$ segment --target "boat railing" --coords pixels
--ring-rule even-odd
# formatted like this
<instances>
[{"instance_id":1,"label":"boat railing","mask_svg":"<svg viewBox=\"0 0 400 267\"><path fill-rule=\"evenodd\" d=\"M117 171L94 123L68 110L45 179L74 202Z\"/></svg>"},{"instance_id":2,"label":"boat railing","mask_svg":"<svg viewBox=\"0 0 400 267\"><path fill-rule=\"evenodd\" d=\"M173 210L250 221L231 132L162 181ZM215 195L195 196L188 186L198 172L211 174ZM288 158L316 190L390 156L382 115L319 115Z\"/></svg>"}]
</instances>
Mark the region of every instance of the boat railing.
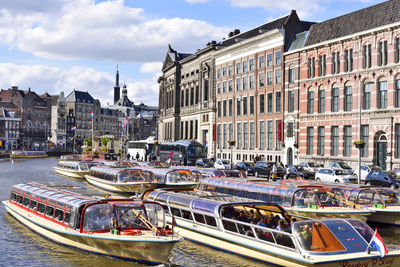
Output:
<instances>
[{"instance_id":1,"label":"boat railing","mask_svg":"<svg viewBox=\"0 0 400 267\"><path fill-rule=\"evenodd\" d=\"M250 239L254 239L258 241L263 242L271 243L279 247L293 251L300 251L295 244L295 239L292 233L278 230L267 227L261 226L254 224L249 223L227 218L221 218L223 230L226 231L238 234L242 236L245 236Z\"/></svg>"}]
</instances>

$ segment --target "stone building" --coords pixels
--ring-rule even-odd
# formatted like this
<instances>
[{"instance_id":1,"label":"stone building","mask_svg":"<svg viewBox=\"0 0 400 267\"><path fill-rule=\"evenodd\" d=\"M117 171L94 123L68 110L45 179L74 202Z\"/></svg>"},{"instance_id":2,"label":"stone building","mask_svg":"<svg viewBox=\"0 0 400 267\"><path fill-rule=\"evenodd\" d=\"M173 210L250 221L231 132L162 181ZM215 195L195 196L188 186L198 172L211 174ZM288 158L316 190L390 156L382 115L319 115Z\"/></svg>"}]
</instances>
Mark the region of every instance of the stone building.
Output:
<instances>
[{"instance_id":1,"label":"stone building","mask_svg":"<svg viewBox=\"0 0 400 267\"><path fill-rule=\"evenodd\" d=\"M20 129L21 129L20 125L21 119L14 116L14 114L6 109L7 106L12 106L15 104L8 102L0 102L0 150L8 150L20 148L20 144L18 141L20 137Z\"/></svg>"},{"instance_id":2,"label":"stone building","mask_svg":"<svg viewBox=\"0 0 400 267\"><path fill-rule=\"evenodd\" d=\"M62 92L58 95L52 96L51 119L51 137L50 139L57 149L65 149L67 142L67 126L66 121L67 117L66 100L64 96L64 92Z\"/></svg>"},{"instance_id":3,"label":"stone building","mask_svg":"<svg viewBox=\"0 0 400 267\"><path fill-rule=\"evenodd\" d=\"M301 160L329 161L342 159L355 165L358 160L358 151L352 143L357 140L363 140L367 143L361 151L361 157L363 164L373 164L378 165L385 169L390 169L395 165L399 166L400 162L400 30L400 0L392 0L316 24L312 26L303 47L298 49L296 53L300 53L299 111L300 115L299 140L299 155ZM292 51L285 56L294 56Z\"/></svg>"}]
</instances>

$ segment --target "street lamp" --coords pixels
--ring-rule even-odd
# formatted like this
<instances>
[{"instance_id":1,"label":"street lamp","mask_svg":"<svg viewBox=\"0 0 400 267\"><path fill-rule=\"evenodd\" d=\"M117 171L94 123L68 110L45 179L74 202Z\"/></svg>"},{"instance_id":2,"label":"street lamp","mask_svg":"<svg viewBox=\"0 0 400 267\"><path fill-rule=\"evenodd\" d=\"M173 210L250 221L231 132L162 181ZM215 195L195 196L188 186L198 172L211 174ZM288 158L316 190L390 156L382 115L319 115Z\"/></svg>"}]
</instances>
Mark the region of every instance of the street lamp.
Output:
<instances>
[{"instance_id":1,"label":"street lamp","mask_svg":"<svg viewBox=\"0 0 400 267\"><path fill-rule=\"evenodd\" d=\"M235 140L229 140L228 143L230 147L231 153L230 157L231 163L231 169L233 169L233 147L235 146L236 142Z\"/></svg>"}]
</instances>

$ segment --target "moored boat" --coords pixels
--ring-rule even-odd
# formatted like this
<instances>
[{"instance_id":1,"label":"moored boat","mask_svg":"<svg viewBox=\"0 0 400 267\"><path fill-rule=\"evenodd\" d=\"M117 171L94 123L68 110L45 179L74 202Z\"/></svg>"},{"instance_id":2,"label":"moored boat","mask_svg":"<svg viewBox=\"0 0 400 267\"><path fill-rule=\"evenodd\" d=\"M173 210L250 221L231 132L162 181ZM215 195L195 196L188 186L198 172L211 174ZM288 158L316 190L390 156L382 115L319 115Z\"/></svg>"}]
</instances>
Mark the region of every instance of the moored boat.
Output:
<instances>
[{"instance_id":1,"label":"moored boat","mask_svg":"<svg viewBox=\"0 0 400 267\"><path fill-rule=\"evenodd\" d=\"M109 167L96 166L91 168L89 172L85 177L88 182L93 185L102 189L113 192L122 193L141 193L149 189L153 189L157 186L157 182L153 173L149 171L138 169L113 168Z\"/></svg>"},{"instance_id":2,"label":"moored boat","mask_svg":"<svg viewBox=\"0 0 400 267\"><path fill-rule=\"evenodd\" d=\"M43 158L48 156L45 151L31 151L21 150L17 150L15 151L11 151L10 156L10 158L14 159L23 158Z\"/></svg>"},{"instance_id":3,"label":"moored boat","mask_svg":"<svg viewBox=\"0 0 400 267\"><path fill-rule=\"evenodd\" d=\"M380 258L380 253L370 246L370 242L374 234L373 230L364 222L354 219L319 219L294 221L283 208L276 204L264 202L242 202L239 198L211 192L189 192L179 193L162 190L144 193L144 199L159 202L168 207L167 219L183 237L216 248L278 266L374 266L380 264L384 266L400 266L400 251L390 251L384 258ZM277 228L270 222L271 218L276 222Z\"/></svg>"},{"instance_id":4,"label":"moored boat","mask_svg":"<svg viewBox=\"0 0 400 267\"><path fill-rule=\"evenodd\" d=\"M82 161L82 155L80 154L69 154L65 155L61 155L59 161Z\"/></svg>"},{"instance_id":5,"label":"moored boat","mask_svg":"<svg viewBox=\"0 0 400 267\"><path fill-rule=\"evenodd\" d=\"M59 161L59 163L54 167L53 168L57 174L64 176L73 178L84 179L86 174L88 174L91 167L96 166L100 163L99 162L93 161L94 162L78 161Z\"/></svg>"},{"instance_id":6,"label":"moored boat","mask_svg":"<svg viewBox=\"0 0 400 267\"><path fill-rule=\"evenodd\" d=\"M7 211L24 225L36 232L56 242L72 247L95 253L124 259L156 264L161 263L167 263L172 248L182 238L166 227L164 209L160 204L149 201L126 199L107 199L100 196L87 195L73 187L54 187L34 183L14 185L11 191L10 200L2 201Z\"/></svg>"},{"instance_id":7,"label":"moored boat","mask_svg":"<svg viewBox=\"0 0 400 267\"><path fill-rule=\"evenodd\" d=\"M140 169L150 171L154 174L158 184L157 187L160 188L165 188L170 187L182 189L193 189L197 186L199 182L202 177L200 172L192 170L182 169L158 168L145 167L141 167Z\"/></svg>"},{"instance_id":8,"label":"moored boat","mask_svg":"<svg viewBox=\"0 0 400 267\"><path fill-rule=\"evenodd\" d=\"M197 190L223 193L249 199L275 203L281 205L291 214L308 217L317 218L353 218L365 221L374 212L369 209L361 207L350 207L342 203L338 196L341 192L333 192L333 189L327 188L320 186L298 186L274 183L269 183L256 181L236 179L211 178L202 178Z\"/></svg>"}]
</instances>

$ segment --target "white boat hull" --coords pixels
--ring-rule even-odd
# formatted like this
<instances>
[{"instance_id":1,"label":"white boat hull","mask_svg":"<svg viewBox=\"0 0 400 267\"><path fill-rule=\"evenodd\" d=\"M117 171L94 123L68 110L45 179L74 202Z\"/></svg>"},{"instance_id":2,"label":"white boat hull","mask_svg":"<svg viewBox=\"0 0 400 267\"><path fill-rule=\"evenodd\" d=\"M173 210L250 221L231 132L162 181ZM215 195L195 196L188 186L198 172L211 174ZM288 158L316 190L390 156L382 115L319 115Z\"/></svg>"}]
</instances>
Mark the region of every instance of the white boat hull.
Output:
<instances>
[{"instance_id":1,"label":"white boat hull","mask_svg":"<svg viewBox=\"0 0 400 267\"><path fill-rule=\"evenodd\" d=\"M128 182L122 183L117 183L109 181L106 181L102 179L99 179L89 175L84 176L88 182L94 186L95 186L104 190L119 193L142 193L147 190L153 189L155 188L157 184L153 183Z\"/></svg>"},{"instance_id":2,"label":"white boat hull","mask_svg":"<svg viewBox=\"0 0 400 267\"><path fill-rule=\"evenodd\" d=\"M57 167L53 167L53 168L57 174L64 176L71 177L71 178L84 179L86 174L90 173L89 172L89 170L85 171L77 170L69 170L62 168Z\"/></svg>"}]
</instances>

